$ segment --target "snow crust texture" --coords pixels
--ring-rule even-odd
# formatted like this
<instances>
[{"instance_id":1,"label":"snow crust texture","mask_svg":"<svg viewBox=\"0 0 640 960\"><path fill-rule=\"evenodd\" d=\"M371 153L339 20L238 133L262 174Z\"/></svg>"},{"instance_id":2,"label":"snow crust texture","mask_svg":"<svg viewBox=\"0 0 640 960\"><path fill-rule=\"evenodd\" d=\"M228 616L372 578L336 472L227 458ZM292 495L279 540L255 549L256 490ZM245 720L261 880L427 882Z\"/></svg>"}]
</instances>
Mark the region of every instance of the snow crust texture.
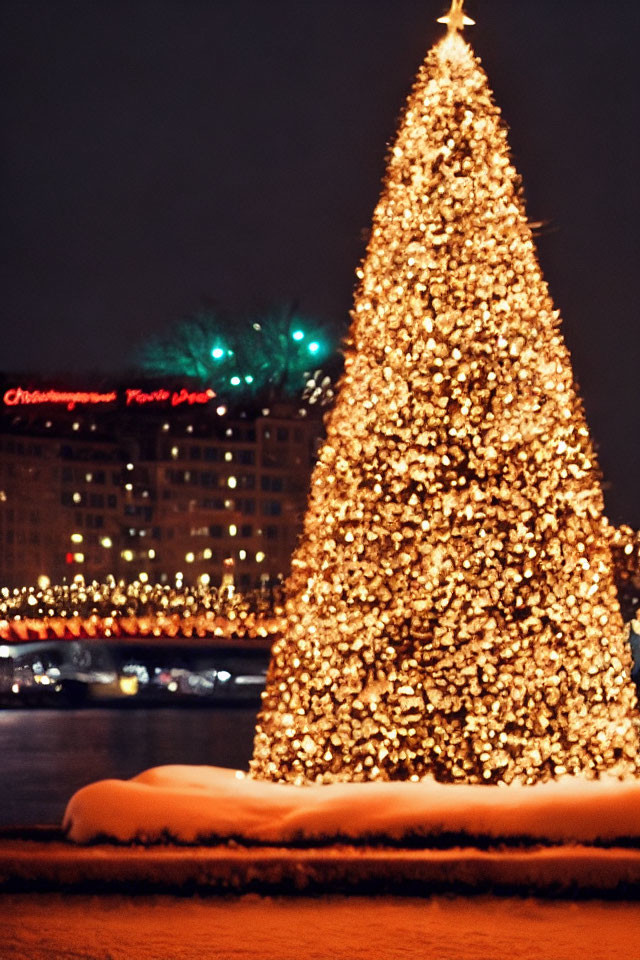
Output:
<instances>
[{"instance_id":1,"label":"snow crust texture","mask_svg":"<svg viewBox=\"0 0 640 960\"><path fill-rule=\"evenodd\" d=\"M162 960L330 960L504 960L610 960L615 957L636 960L640 955L640 912L634 903L552 903L530 899L458 898L435 898L431 900L342 898L299 900L251 897L234 899L108 898L28 895L0 899L3 910L2 956L4 960Z\"/></svg>"},{"instance_id":2,"label":"snow crust texture","mask_svg":"<svg viewBox=\"0 0 640 960\"><path fill-rule=\"evenodd\" d=\"M69 800L63 823L69 839L80 844L108 838L123 843L175 841L189 844L228 839L263 844L313 843L342 839L355 842L383 838L392 842L414 837L435 838L446 835L503 840L525 838L538 843L581 844L629 842L640 845L640 779L604 778L596 781L571 776L532 786L514 784L507 788L484 785L441 784L435 781L342 783L296 786L252 779L242 772L223 768L175 765L152 768L127 781L105 780L84 787Z\"/></svg>"}]
</instances>

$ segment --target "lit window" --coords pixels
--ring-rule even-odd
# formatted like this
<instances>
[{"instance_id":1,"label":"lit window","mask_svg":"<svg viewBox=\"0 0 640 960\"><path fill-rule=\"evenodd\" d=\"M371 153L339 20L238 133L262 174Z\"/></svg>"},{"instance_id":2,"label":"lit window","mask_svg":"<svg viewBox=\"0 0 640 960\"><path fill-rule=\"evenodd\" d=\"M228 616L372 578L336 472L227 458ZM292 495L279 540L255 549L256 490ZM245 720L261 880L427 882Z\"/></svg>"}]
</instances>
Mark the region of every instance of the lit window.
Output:
<instances>
[{"instance_id":1,"label":"lit window","mask_svg":"<svg viewBox=\"0 0 640 960\"><path fill-rule=\"evenodd\" d=\"M134 557L133 552L130 550L124 550L121 554L122 558L126 561L129 562L133 561Z\"/></svg>"},{"instance_id":2,"label":"lit window","mask_svg":"<svg viewBox=\"0 0 640 960\"><path fill-rule=\"evenodd\" d=\"M203 586L208 586L210 582L210 575L206 573L205 573L201 575L200 574L199 581L202 585Z\"/></svg>"},{"instance_id":3,"label":"lit window","mask_svg":"<svg viewBox=\"0 0 640 960\"><path fill-rule=\"evenodd\" d=\"M300 330L297 330L292 333L292 338L293 340L298 342L304 339L304 332Z\"/></svg>"},{"instance_id":4,"label":"lit window","mask_svg":"<svg viewBox=\"0 0 640 960\"><path fill-rule=\"evenodd\" d=\"M82 499L82 495L78 492L74 492L72 498L73 502L77 504L81 503Z\"/></svg>"},{"instance_id":5,"label":"lit window","mask_svg":"<svg viewBox=\"0 0 640 960\"><path fill-rule=\"evenodd\" d=\"M193 425L188 425L186 428L187 433L193 433Z\"/></svg>"},{"instance_id":6,"label":"lit window","mask_svg":"<svg viewBox=\"0 0 640 960\"><path fill-rule=\"evenodd\" d=\"M240 385L241 381L239 376L234 376L230 378L230 383L232 386L236 386Z\"/></svg>"},{"instance_id":7,"label":"lit window","mask_svg":"<svg viewBox=\"0 0 640 960\"><path fill-rule=\"evenodd\" d=\"M80 563L84 563L84 558L85 560L84 554L80 552L76 553L74 553L73 557L75 562Z\"/></svg>"},{"instance_id":8,"label":"lit window","mask_svg":"<svg viewBox=\"0 0 640 960\"><path fill-rule=\"evenodd\" d=\"M238 551L238 556L240 560L245 560L247 556L247 554L246 550L242 549Z\"/></svg>"},{"instance_id":9,"label":"lit window","mask_svg":"<svg viewBox=\"0 0 640 960\"><path fill-rule=\"evenodd\" d=\"M129 462L129 463L126 464L126 468L128 471L132 471L134 468L134 464Z\"/></svg>"},{"instance_id":10,"label":"lit window","mask_svg":"<svg viewBox=\"0 0 640 960\"><path fill-rule=\"evenodd\" d=\"M165 422L162 426L162 430L165 432L168 432L170 428L170 424Z\"/></svg>"},{"instance_id":11,"label":"lit window","mask_svg":"<svg viewBox=\"0 0 640 960\"><path fill-rule=\"evenodd\" d=\"M217 407L216 412L219 416L223 416L227 413L227 409L226 407L221 405Z\"/></svg>"},{"instance_id":12,"label":"lit window","mask_svg":"<svg viewBox=\"0 0 640 960\"><path fill-rule=\"evenodd\" d=\"M89 472L85 476L85 481L89 483L93 481L93 474Z\"/></svg>"},{"instance_id":13,"label":"lit window","mask_svg":"<svg viewBox=\"0 0 640 960\"><path fill-rule=\"evenodd\" d=\"M148 582L149 577L147 573L145 572L141 572L138 578L140 582L144 583Z\"/></svg>"},{"instance_id":14,"label":"lit window","mask_svg":"<svg viewBox=\"0 0 640 960\"><path fill-rule=\"evenodd\" d=\"M80 423L76 421L76 422L73 423L72 428L75 432L76 431L80 429Z\"/></svg>"},{"instance_id":15,"label":"lit window","mask_svg":"<svg viewBox=\"0 0 640 960\"><path fill-rule=\"evenodd\" d=\"M148 555L149 559L155 559L156 555L156 553L154 549L150 549L148 552Z\"/></svg>"},{"instance_id":16,"label":"lit window","mask_svg":"<svg viewBox=\"0 0 640 960\"><path fill-rule=\"evenodd\" d=\"M195 554L192 552L190 552L185 555L185 559L187 563L193 563L195 560Z\"/></svg>"},{"instance_id":17,"label":"lit window","mask_svg":"<svg viewBox=\"0 0 640 960\"><path fill-rule=\"evenodd\" d=\"M260 551L258 551L255 558L258 563L264 561L265 557L265 556L264 552Z\"/></svg>"},{"instance_id":18,"label":"lit window","mask_svg":"<svg viewBox=\"0 0 640 960\"><path fill-rule=\"evenodd\" d=\"M229 528L229 535L232 536L236 536L238 531L237 530L237 526L235 525L230 525Z\"/></svg>"},{"instance_id":19,"label":"lit window","mask_svg":"<svg viewBox=\"0 0 640 960\"><path fill-rule=\"evenodd\" d=\"M229 488L234 489L237 487L237 481L236 477L232 476L231 475L228 479L227 483Z\"/></svg>"},{"instance_id":20,"label":"lit window","mask_svg":"<svg viewBox=\"0 0 640 960\"><path fill-rule=\"evenodd\" d=\"M212 551L209 547L203 551L203 558L209 561L212 557Z\"/></svg>"},{"instance_id":21,"label":"lit window","mask_svg":"<svg viewBox=\"0 0 640 960\"><path fill-rule=\"evenodd\" d=\"M100 541L101 545L105 548L111 548L113 545L112 541L110 537L103 537Z\"/></svg>"},{"instance_id":22,"label":"lit window","mask_svg":"<svg viewBox=\"0 0 640 960\"><path fill-rule=\"evenodd\" d=\"M70 538L72 542L77 543L82 543L83 541L83 535L79 533L73 533Z\"/></svg>"},{"instance_id":23,"label":"lit window","mask_svg":"<svg viewBox=\"0 0 640 960\"><path fill-rule=\"evenodd\" d=\"M226 451L224 457L225 461L230 463L233 459L233 453L230 451Z\"/></svg>"},{"instance_id":24,"label":"lit window","mask_svg":"<svg viewBox=\"0 0 640 960\"><path fill-rule=\"evenodd\" d=\"M133 490L133 486L131 483L127 483L126 485L125 483L125 490L130 492Z\"/></svg>"}]
</instances>

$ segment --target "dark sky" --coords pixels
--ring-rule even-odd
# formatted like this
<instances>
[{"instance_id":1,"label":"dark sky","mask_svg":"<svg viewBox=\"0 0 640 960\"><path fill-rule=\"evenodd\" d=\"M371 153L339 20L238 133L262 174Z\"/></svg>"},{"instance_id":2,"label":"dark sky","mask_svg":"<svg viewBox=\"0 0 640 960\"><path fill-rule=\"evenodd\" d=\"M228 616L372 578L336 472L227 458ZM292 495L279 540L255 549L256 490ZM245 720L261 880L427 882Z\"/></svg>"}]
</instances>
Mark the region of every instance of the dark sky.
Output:
<instances>
[{"instance_id":1,"label":"dark sky","mask_svg":"<svg viewBox=\"0 0 640 960\"><path fill-rule=\"evenodd\" d=\"M133 344L206 301L234 311L297 298L304 312L340 322L349 311L355 269L383 175L385 148L418 65L441 30L434 22L449 0L1 0L0 47L3 345L0 366L5 370L120 370L128 364ZM468 0L469 13L479 21L467 34L483 61L510 130L516 164L524 178L530 218L551 223L539 242L541 261L559 309L607 479L610 516L640 525L640 320L636 304L639 233L639 148L638 47L640 43L640 5L634 0Z\"/></svg>"}]
</instances>

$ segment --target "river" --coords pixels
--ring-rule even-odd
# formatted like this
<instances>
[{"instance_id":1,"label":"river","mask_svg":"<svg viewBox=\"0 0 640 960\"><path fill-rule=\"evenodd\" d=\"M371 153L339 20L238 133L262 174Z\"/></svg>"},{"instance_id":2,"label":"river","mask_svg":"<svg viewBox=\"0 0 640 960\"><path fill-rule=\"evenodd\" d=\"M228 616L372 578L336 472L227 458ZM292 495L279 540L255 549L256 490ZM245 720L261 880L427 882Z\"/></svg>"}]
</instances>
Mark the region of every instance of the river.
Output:
<instances>
[{"instance_id":1,"label":"river","mask_svg":"<svg viewBox=\"0 0 640 960\"><path fill-rule=\"evenodd\" d=\"M68 798L86 783L105 778L128 778L150 767L165 764L205 764L246 769L251 753L257 705L243 707L189 708L93 708L82 710L0 710L0 756L2 760L0 779L0 827L39 824L60 824Z\"/></svg>"}]
</instances>

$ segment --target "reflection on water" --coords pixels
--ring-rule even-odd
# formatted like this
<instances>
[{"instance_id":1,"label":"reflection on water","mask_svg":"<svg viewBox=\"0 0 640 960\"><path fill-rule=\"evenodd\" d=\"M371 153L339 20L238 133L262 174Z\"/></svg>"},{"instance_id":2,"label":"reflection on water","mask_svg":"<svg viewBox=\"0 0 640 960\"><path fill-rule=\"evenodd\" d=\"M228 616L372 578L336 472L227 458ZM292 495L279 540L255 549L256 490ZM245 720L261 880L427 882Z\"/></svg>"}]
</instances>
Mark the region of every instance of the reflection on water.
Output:
<instances>
[{"instance_id":1,"label":"reflection on water","mask_svg":"<svg viewBox=\"0 0 640 960\"><path fill-rule=\"evenodd\" d=\"M0 826L60 822L67 801L78 788L92 781L113 777L127 778L156 765L179 763L206 764L246 769L251 753L257 705L248 707L207 709L142 709L36 710L0 710L0 755L2 759L2 773L0 777Z\"/></svg>"}]
</instances>

